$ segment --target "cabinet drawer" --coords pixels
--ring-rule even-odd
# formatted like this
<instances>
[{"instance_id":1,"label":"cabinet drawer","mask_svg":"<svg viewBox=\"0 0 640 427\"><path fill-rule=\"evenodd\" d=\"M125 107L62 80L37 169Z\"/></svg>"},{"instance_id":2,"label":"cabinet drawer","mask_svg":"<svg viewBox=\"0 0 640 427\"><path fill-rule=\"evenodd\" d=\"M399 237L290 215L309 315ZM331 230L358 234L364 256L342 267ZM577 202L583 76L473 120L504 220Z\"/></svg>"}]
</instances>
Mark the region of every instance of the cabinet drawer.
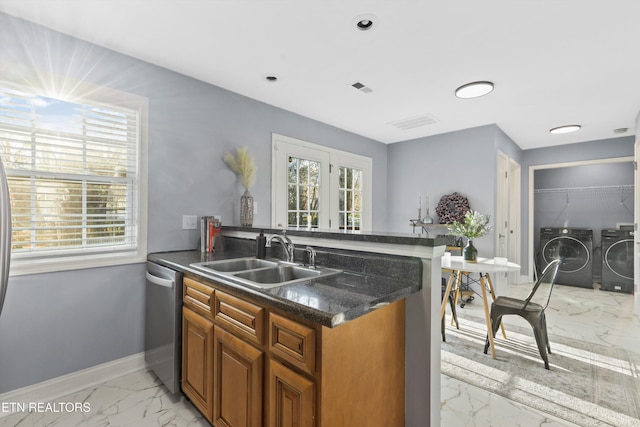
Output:
<instances>
[{"instance_id":1,"label":"cabinet drawer","mask_svg":"<svg viewBox=\"0 0 640 427\"><path fill-rule=\"evenodd\" d=\"M283 360L292 364L303 371L313 375L316 368L316 333L314 329L305 325L273 313L270 313L269 322L269 348L272 354L279 357Z\"/></svg>"},{"instance_id":2,"label":"cabinet drawer","mask_svg":"<svg viewBox=\"0 0 640 427\"><path fill-rule=\"evenodd\" d=\"M214 319L217 323L227 327L235 334L249 341L260 345L264 344L265 309L261 307L226 293L220 291L216 291L212 308Z\"/></svg>"},{"instance_id":3,"label":"cabinet drawer","mask_svg":"<svg viewBox=\"0 0 640 427\"><path fill-rule=\"evenodd\" d=\"M184 304L188 306L198 313L208 318L212 318L211 309L211 300L214 293L213 288L192 279L184 277L184 293L183 300Z\"/></svg>"}]
</instances>

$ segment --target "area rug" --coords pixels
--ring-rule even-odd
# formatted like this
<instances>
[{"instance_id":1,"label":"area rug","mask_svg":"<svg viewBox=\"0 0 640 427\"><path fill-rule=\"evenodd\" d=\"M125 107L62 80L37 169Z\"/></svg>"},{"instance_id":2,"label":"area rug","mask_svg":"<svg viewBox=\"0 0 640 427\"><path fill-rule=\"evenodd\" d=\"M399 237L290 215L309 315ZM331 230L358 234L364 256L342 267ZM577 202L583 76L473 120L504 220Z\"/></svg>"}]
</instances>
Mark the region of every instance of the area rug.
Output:
<instances>
[{"instance_id":1,"label":"area rug","mask_svg":"<svg viewBox=\"0 0 640 427\"><path fill-rule=\"evenodd\" d=\"M549 335L553 355L549 355L550 370L545 370L530 328L507 325L507 340L498 332L495 340L497 359L492 359L490 349L487 355L483 353L486 331L485 320L465 315L464 322L460 322L460 330L447 326L446 333L447 342L442 342L442 373L451 377L581 426L640 426L640 354L613 347L594 344L565 337Z\"/></svg>"}]
</instances>

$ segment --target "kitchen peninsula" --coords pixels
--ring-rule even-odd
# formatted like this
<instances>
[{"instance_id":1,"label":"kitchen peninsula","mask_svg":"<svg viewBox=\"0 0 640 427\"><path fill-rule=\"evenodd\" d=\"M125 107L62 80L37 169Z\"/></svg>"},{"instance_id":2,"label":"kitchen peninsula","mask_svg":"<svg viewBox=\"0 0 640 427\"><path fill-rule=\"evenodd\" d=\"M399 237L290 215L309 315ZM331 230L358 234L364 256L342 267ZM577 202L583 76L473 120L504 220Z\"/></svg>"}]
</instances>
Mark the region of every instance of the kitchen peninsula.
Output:
<instances>
[{"instance_id":1,"label":"kitchen peninsula","mask_svg":"<svg viewBox=\"0 0 640 427\"><path fill-rule=\"evenodd\" d=\"M185 296L184 322L211 325L211 336L220 360L228 357L224 349L247 349L253 356L253 368L247 367L254 380L248 392L253 393L252 404L247 401L245 408L253 407L253 419L264 419L264 425L277 425L275 416L284 410L281 403L295 395L299 405L307 398L307 413L297 415L316 426L340 425L364 417L387 416L392 425L439 425L440 398L439 353L440 258L444 250L444 242L417 235L349 233L297 230L287 230L286 234L295 244L295 262L309 263L307 247L315 249L317 265L342 270L341 274L264 289L238 284L220 277L212 277L193 267L194 263L255 256L255 237L263 230L266 235L282 234L281 230L265 228L224 227L224 250L211 255L193 251L149 254L149 260L185 273L185 291L199 295L209 293L202 301L212 301L209 319L196 318L190 301ZM213 422L231 412L216 396L224 393L222 374L212 365L211 391L198 408ZM251 336L242 341L233 336L226 318L216 317L216 307L220 304L239 312L247 308L251 314ZM281 245L274 242L266 255L270 258L284 259ZM284 384L292 384L301 384L301 390L283 390ZM357 351L360 346L369 351Z\"/></svg>"}]
</instances>

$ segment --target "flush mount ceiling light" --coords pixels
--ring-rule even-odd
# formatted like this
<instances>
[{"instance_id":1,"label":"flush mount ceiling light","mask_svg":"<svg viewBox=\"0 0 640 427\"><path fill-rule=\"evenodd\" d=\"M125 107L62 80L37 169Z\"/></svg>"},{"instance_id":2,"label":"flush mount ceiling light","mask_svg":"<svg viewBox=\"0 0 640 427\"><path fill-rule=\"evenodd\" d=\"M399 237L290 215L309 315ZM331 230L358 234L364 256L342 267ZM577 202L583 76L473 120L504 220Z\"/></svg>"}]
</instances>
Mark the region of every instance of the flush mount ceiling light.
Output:
<instances>
[{"instance_id":1,"label":"flush mount ceiling light","mask_svg":"<svg viewBox=\"0 0 640 427\"><path fill-rule=\"evenodd\" d=\"M368 31L372 30L378 26L377 16L370 14L363 14L357 16L353 21L356 29L359 31Z\"/></svg>"},{"instance_id":2,"label":"flush mount ceiling light","mask_svg":"<svg viewBox=\"0 0 640 427\"><path fill-rule=\"evenodd\" d=\"M581 125L563 125L565 126L561 126L550 129L549 132L552 134L560 134L569 133L577 131L581 129Z\"/></svg>"},{"instance_id":3,"label":"flush mount ceiling light","mask_svg":"<svg viewBox=\"0 0 640 427\"><path fill-rule=\"evenodd\" d=\"M491 92L494 88L494 84L489 81L479 81L475 82L472 82L461 86L456 89L455 93L456 97L463 99L467 99L479 97L483 96Z\"/></svg>"}]
</instances>

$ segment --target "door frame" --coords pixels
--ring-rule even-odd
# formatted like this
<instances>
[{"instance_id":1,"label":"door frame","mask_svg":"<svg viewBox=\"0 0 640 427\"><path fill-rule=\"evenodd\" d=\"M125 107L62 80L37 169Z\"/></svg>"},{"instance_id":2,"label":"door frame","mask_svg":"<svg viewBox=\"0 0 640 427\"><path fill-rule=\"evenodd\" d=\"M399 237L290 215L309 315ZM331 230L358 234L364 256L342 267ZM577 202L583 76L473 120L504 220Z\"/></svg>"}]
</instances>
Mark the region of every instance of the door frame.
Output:
<instances>
[{"instance_id":1,"label":"door frame","mask_svg":"<svg viewBox=\"0 0 640 427\"><path fill-rule=\"evenodd\" d=\"M510 207L509 212L509 221L508 248L508 259L513 259L517 264L521 264L521 188L521 165L513 159L510 159L509 166L509 203Z\"/></svg>"},{"instance_id":2,"label":"door frame","mask_svg":"<svg viewBox=\"0 0 640 427\"><path fill-rule=\"evenodd\" d=\"M640 173L638 170L638 166L640 163L640 136L638 136L635 141L634 148L634 226L634 314L638 317L640 317L640 234L638 233L640 212Z\"/></svg>"},{"instance_id":3,"label":"door frame","mask_svg":"<svg viewBox=\"0 0 640 427\"><path fill-rule=\"evenodd\" d=\"M534 165L529 165L528 188L528 264L527 281L533 281L534 273L534 257L535 251L534 244L535 240L534 219L534 180L536 170L560 168L576 166L594 165L599 164L614 163L633 162L636 158L633 156L597 159L581 161L554 163ZM636 171L635 191L638 192L638 180ZM634 216L636 218L639 212L635 209ZM637 199L634 204L634 210L636 207Z\"/></svg>"}]
</instances>

